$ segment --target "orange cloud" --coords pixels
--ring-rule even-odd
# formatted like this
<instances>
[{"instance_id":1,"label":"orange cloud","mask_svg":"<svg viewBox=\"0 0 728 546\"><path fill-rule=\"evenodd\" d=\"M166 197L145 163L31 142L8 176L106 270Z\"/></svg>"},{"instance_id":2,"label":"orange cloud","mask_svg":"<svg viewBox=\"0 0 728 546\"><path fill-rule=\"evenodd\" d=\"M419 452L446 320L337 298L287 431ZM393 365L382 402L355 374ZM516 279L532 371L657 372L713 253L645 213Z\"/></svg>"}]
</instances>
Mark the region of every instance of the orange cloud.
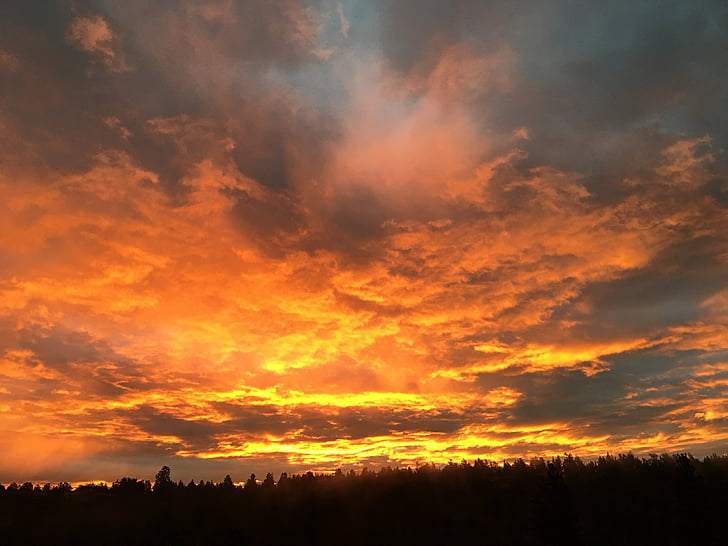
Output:
<instances>
[{"instance_id":1,"label":"orange cloud","mask_svg":"<svg viewBox=\"0 0 728 546\"><path fill-rule=\"evenodd\" d=\"M48 163L22 166L0 175L0 420L6 454L1 474L17 481L30 474L63 479L62 468L89 468L88 479L115 479L109 460L138 473L143 461L176 461L204 474L204 463L275 465L276 470L472 459L633 450L718 449L725 445L726 255L725 207L719 188L721 152L712 138L654 132L636 166L626 159L604 174L589 166L590 149L553 151L561 127L544 113L527 112L531 100L554 92L526 60L520 42L503 38L488 44L439 36L416 63L361 46L369 35L345 5L330 1L307 10L292 2L258 7L256 28L242 3L183 3L178 13L140 18L133 7L111 7L103 16L72 16L62 45L85 79L78 86L108 97L83 115L85 139L63 141L47 111L48 130L3 115L0 138L19 126L17 141ZM32 60L0 43L5 73L14 74ZM57 149L77 151L82 160L54 159ZM90 58L109 69L97 73L86 69ZM509 96L526 114L505 108ZM34 454L51 450L60 454L56 459Z\"/></svg>"},{"instance_id":2,"label":"orange cloud","mask_svg":"<svg viewBox=\"0 0 728 546\"><path fill-rule=\"evenodd\" d=\"M72 45L86 52L97 55L108 68L114 71L124 71L129 70L122 55L119 51L118 37L111 29L107 21L99 15L88 17L76 17L71 23L67 31L66 38Z\"/></svg>"}]
</instances>

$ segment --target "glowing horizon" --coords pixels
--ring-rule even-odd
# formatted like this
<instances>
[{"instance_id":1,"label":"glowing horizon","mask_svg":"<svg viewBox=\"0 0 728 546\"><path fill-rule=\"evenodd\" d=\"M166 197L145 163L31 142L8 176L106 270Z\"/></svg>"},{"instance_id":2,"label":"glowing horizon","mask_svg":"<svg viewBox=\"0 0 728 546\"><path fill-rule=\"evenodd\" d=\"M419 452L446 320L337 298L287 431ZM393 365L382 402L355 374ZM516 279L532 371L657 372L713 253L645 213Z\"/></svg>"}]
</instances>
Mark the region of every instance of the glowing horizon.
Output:
<instances>
[{"instance_id":1,"label":"glowing horizon","mask_svg":"<svg viewBox=\"0 0 728 546\"><path fill-rule=\"evenodd\" d=\"M313 470L467 460L619 452L691 451L697 456L728 451L728 195L725 47L728 43L728 10L717 1L665 9L626 2L576 10L566 3L512 10L508 4L362 1L271 2L182 1L171 7L92 0L70 3L21 3L0 7L0 78L6 91L0 104L0 481L111 481L124 475L150 476L165 463L183 480Z\"/></svg>"}]
</instances>

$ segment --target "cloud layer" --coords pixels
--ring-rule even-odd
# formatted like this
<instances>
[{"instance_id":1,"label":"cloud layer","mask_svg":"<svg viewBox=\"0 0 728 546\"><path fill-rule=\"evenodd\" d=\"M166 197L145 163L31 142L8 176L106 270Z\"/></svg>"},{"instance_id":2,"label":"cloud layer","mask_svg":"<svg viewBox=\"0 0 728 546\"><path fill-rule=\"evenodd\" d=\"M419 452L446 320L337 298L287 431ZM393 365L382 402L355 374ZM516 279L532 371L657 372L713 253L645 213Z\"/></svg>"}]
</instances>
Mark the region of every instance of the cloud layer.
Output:
<instances>
[{"instance_id":1,"label":"cloud layer","mask_svg":"<svg viewBox=\"0 0 728 546\"><path fill-rule=\"evenodd\" d=\"M681 450L704 454L728 449L728 202L725 59L728 11L723 2L702 1L662 10L648 2L523 4L510 2L218 2L132 2L16 3L0 7L0 78L5 91L0 100L0 481L114 479L122 473L148 475L167 463L183 478L256 472L575 453Z\"/></svg>"}]
</instances>

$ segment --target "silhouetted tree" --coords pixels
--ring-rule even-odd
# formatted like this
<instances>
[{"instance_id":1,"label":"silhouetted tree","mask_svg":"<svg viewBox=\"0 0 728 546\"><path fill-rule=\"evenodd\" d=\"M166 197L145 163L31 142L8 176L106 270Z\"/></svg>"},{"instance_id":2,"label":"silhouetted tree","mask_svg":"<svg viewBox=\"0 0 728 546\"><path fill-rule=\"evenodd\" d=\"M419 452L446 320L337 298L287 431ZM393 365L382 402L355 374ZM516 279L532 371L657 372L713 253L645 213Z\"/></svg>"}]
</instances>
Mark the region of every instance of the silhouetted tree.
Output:
<instances>
[{"instance_id":1,"label":"silhouetted tree","mask_svg":"<svg viewBox=\"0 0 728 546\"><path fill-rule=\"evenodd\" d=\"M147 480L139 480L136 478L124 477L113 482L112 486L112 490L122 493L132 494L133 493L143 493L151 490L151 483Z\"/></svg>"},{"instance_id":2,"label":"silhouetted tree","mask_svg":"<svg viewBox=\"0 0 728 546\"><path fill-rule=\"evenodd\" d=\"M266 476L261 485L263 489L271 489L275 487L275 483L274 478L272 473L268 472Z\"/></svg>"},{"instance_id":3,"label":"silhouetted tree","mask_svg":"<svg viewBox=\"0 0 728 546\"><path fill-rule=\"evenodd\" d=\"M260 486L251 474L244 491L234 486L228 475L218 486L203 480L184 489L173 487L170 494L152 494L150 481L124 477L116 481L110 489L100 485L31 487L14 483L0 490L0 537L3 544L97 544L100 536L109 544L283 544L293 543L365 545L384 544L724 544L728 531L728 456L708 456L702 461L687 454L659 455L640 458L631 454L603 457L586 463L568 454L548 460L534 459L530 465L521 460L501 465L488 461L451 463L444 466L425 464L414 470L388 467L365 472L281 474L277 484L269 472ZM155 482L155 491L165 483L170 473L160 471ZM279 521L285 521L272 536L269 530Z\"/></svg>"},{"instance_id":4,"label":"silhouetted tree","mask_svg":"<svg viewBox=\"0 0 728 546\"><path fill-rule=\"evenodd\" d=\"M174 483L171 478L171 470L169 466L165 465L156 473L155 480L153 489L155 492L167 490L174 487Z\"/></svg>"},{"instance_id":5,"label":"silhouetted tree","mask_svg":"<svg viewBox=\"0 0 728 546\"><path fill-rule=\"evenodd\" d=\"M255 474L251 472L251 474L247 481L245 482L244 489L250 491L255 489L258 487Z\"/></svg>"}]
</instances>

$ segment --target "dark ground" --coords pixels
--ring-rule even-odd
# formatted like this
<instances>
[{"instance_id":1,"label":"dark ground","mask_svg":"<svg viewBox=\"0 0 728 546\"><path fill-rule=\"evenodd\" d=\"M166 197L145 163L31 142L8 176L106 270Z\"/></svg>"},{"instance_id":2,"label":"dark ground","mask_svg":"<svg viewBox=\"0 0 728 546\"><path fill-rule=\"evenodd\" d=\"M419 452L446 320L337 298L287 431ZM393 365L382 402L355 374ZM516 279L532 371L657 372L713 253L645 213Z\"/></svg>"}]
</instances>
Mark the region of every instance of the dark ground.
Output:
<instances>
[{"instance_id":1,"label":"dark ground","mask_svg":"<svg viewBox=\"0 0 728 546\"><path fill-rule=\"evenodd\" d=\"M110 486L87 486L12 484L0 490L0 544L158 544L163 545L252 544L392 545L396 544L481 545L569 544L622 545L721 545L728 544L728 456L711 456L701 460L685 454L637 458L631 455L609 456L587 463L570 456L546 461L539 459L500 466L489 462L450 464L440 468L428 465L414 469L384 469L374 472L281 476L276 484L271 474L261 483L250 479L244 487L234 486L228 476L222 483L175 484L167 467L160 470L154 483L125 477Z\"/></svg>"}]
</instances>

